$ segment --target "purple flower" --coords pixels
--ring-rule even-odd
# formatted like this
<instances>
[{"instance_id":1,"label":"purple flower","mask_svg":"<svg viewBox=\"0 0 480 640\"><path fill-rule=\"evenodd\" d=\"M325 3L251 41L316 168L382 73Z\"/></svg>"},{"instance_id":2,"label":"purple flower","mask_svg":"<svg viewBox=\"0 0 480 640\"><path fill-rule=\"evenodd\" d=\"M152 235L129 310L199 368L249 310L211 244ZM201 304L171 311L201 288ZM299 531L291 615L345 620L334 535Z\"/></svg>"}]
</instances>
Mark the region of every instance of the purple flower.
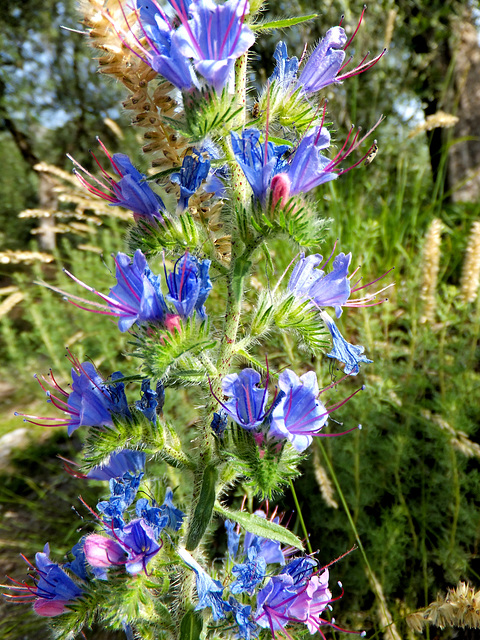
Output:
<instances>
[{"instance_id":1,"label":"purple flower","mask_svg":"<svg viewBox=\"0 0 480 640\"><path fill-rule=\"evenodd\" d=\"M194 257L187 253L175 263L174 270L166 277L169 293L166 297L169 302L173 303L178 314L183 318L190 317L195 310L203 320L206 316L204 305L212 286L209 275L210 260L199 261Z\"/></svg>"},{"instance_id":2,"label":"purple flower","mask_svg":"<svg viewBox=\"0 0 480 640\"><path fill-rule=\"evenodd\" d=\"M121 177L118 181L111 177L101 166L95 156L94 157L102 172L103 181L97 179L76 161L71 158L74 163L89 179L88 181L76 168L74 171L83 186L93 194L106 200L112 205L122 206L132 211L136 220L142 219L152 223L157 219L162 220L161 212L166 210L164 204L160 197L153 191L146 180L146 176L140 173L133 165L126 154L116 154L112 156L100 140L98 141L107 156L116 174Z\"/></svg>"},{"instance_id":3,"label":"purple flower","mask_svg":"<svg viewBox=\"0 0 480 640\"><path fill-rule=\"evenodd\" d=\"M317 398L319 391L316 374L312 371L306 373L299 378L293 371L287 369L279 375L279 386L283 394L280 402L274 409L271 415L271 421L269 436L288 439L297 451L302 452L310 445L313 440L312 436L317 434L327 421L328 413L325 407Z\"/></svg>"},{"instance_id":4,"label":"purple flower","mask_svg":"<svg viewBox=\"0 0 480 640\"><path fill-rule=\"evenodd\" d=\"M182 559L196 574L196 588L199 601L194 610L201 610L205 608L211 608L213 620L216 621L225 617L226 612L231 611L231 605L223 600L222 596L224 588L220 582L211 578L192 556L189 552L182 548L178 548L177 552Z\"/></svg>"},{"instance_id":5,"label":"purple flower","mask_svg":"<svg viewBox=\"0 0 480 640\"><path fill-rule=\"evenodd\" d=\"M127 572L134 576L143 570L146 574L148 562L160 551L161 546L157 541L155 534L152 528L142 517L131 521L120 530L112 532L113 539L96 534L89 535L85 541L85 553L87 561L95 568L107 568L111 566L125 565Z\"/></svg>"},{"instance_id":6,"label":"purple flower","mask_svg":"<svg viewBox=\"0 0 480 640\"><path fill-rule=\"evenodd\" d=\"M322 256L318 254L311 255L307 257L303 254L293 270L288 286L289 291L298 297L304 297L309 299L318 307L333 306L338 319L342 313L342 308L349 299L351 290L348 272L351 260L351 254L339 253L334 260L331 271L326 275L323 269L330 259L320 268L315 268L322 260Z\"/></svg>"},{"instance_id":7,"label":"purple flower","mask_svg":"<svg viewBox=\"0 0 480 640\"><path fill-rule=\"evenodd\" d=\"M325 323L331 334L333 343L333 350L327 355L329 358L336 359L345 364L344 371L345 375L357 375L359 372L359 363L372 363L364 354L364 347L350 344L345 340L336 326L332 318L325 312L321 310L321 316Z\"/></svg>"},{"instance_id":8,"label":"purple flower","mask_svg":"<svg viewBox=\"0 0 480 640\"><path fill-rule=\"evenodd\" d=\"M347 37L343 28L339 26L331 28L327 31L326 35L312 53L302 70L299 77L297 86L301 88L305 93L313 93L335 82L340 82L337 75L342 67L345 57L345 52L343 48L347 41Z\"/></svg>"},{"instance_id":9,"label":"purple flower","mask_svg":"<svg viewBox=\"0 0 480 640\"><path fill-rule=\"evenodd\" d=\"M71 417L53 418L33 416L16 412L15 415L24 416L26 421L43 426L67 426L69 436L81 426L104 427L114 427L113 416L131 419L124 390L124 384L120 382L108 385L97 372L93 364L89 362L81 363L69 354L73 366L71 371L72 381L70 394L59 386L51 371L48 377L41 375L41 380L37 378L40 385L47 395L48 401ZM119 371L111 375L112 380L124 377ZM52 387L54 392L47 389L44 383Z\"/></svg>"},{"instance_id":10,"label":"purple flower","mask_svg":"<svg viewBox=\"0 0 480 640\"><path fill-rule=\"evenodd\" d=\"M267 388L261 389L257 386L261 380L260 374L252 368L247 368L242 370L239 374L230 374L224 377L222 381L223 394L232 398L222 405L224 409L236 423L248 430L251 430L262 423L266 415L266 405L268 396L268 392Z\"/></svg>"},{"instance_id":11,"label":"purple flower","mask_svg":"<svg viewBox=\"0 0 480 640\"><path fill-rule=\"evenodd\" d=\"M43 552L37 552L35 558L36 568L25 558L30 567L36 572L39 578L34 578L34 586L23 583L15 583L15 587L11 585L10 590L19 592L18 595L4 595L18 601L34 601L33 608L38 615L48 617L54 617L68 611L68 606L82 595L83 591L66 573L58 564L52 562L49 557L49 546L47 542Z\"/></svg>"},{"instance_id":12,"label":"purple flower","mask_svg":"<svg viewBox=\"0 0 480 640\"><path fill-rule=\"evenodd\" d=\"M72 295L66 294L69 298L93 305L93 309L71 302L80 308L102 314L118 317L118 324L120 331L124 332L130 329L134 324L151 323L160 323L166 319L166 306L162 295L159 276L155 276L148 267L146 259L141 250L137 250L132 258L126 254L119 252L115 258L117 283L110 291L110 296L102 294L78 279L66 270L64 272L76 282L91 292L99 296L107 304L100 304L87 301Z\"/></svg>"},{"instance_id":13,"label":"purple flower","mask_svg":"<svg viewBox=\"0 0 480 640\"><path fill-rule=\"evenodd\" d=\"M192 58L196 71L201 74L209 85L213 86L219 94L225 86L231 93L233 86L235 61L242 55L254 44L255 38L250 28L244 24L244 20L248 5L248 0L228 0L222 5L217 5L210 0L203 0L190 4L190 10L193 18L187 21L185 14L179 14L182 24L172 36L172 44L184 58Z\"/></svg>"},{"instance_id":14,"label":"purple flower","mask_svg":"<svg viewBox=\"0 0 480 640\"><path fill-rule=\"evenodd\" d=\"M324 570L321 574L313 574L313 570L316 564L310 557L293 560L277 575L271 578L257 596L257 609L254 619L259 626L270 629L273 635L276 631L283 630L289 622L301 622L307 625L310 633L314 633L324 624L329 624L326 620L321 619L320 615L324 610L331 600L331 594L328 588L328 570Z\"/></svg>"},{"instance_id":15,"label":"purple flower","mask_svg":"<svg viewBox=\"0 0 480 640\"><path fill-rule=\"evenodd\" d=\"M302 139L295 152L286 172L290 182L290 194L295 195L301 193L305 193L318 186L326 182L336 179L337 174L330 170L334 168L335 163L327 158L321 155L320 151L329 147L330 143L330 135L328 131L325 127L315 127L312 132L305 135Z\"/></svg>"},{"instance_id":16,"label":"purple flower","mask_svg":"<svg viewBox=\"0 0 480 640\"><path fill-rule=\"evenodd\" d=\"M185 156L182 163L182 167L178 173L171 174L170 178L172 182L180 185L180 198L178 202L177 211L179 213L183 212L188 206L190 197L194 194L202 183L208 176L210 168L210 161L204 158L194 150L194 154Z\"/></svg>"},{"instance_id":17,"label":"purple flower","mask_svg":"<svg viewBox=\"0 0 480 640\"><path fill-rule=\"evenodd\" d=\"M253 127L242 131L242 137L231 131L231 141L234 154L252 189L255 198L264 204L272 178L286 168L286 161L282 159L283 154L291 148L287 145L279 145L272 142L260 142L260 132Z\"/></svg>"},{"instance_id":18,"label":"purple flower","mask_svg":"<svg viewBox=\"0 0 480 640\"><path fill-rule=\"evenodd\" d=\"M95 480L106 480L123 478L125 474L137 476L143 475L145 464L146 455L143 451L125 449L111 454L107 461L95 467L87 474L87 478Z\"/></svg>"}]
</instances>

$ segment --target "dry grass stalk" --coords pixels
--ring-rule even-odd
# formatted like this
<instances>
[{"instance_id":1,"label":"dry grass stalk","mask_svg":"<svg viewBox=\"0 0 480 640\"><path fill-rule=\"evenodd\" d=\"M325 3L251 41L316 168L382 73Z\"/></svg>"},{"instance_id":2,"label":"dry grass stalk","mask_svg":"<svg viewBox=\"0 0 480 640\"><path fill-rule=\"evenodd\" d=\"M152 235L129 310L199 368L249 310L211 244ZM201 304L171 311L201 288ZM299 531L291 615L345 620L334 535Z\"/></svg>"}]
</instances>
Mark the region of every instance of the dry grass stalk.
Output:
<instances>
[{"instance_id":1,"label":"dry grass stalk","mask_svg":"<svg viewBox=\"0 0 480 640\"><path fill-rule=\"evenodd\" d=\"M480 282L480 221L476 221L472 225L464 259L460 284L460 300L465 303L469 303L475 301L477 295Z\"/></svg>"},{"instance_id":2,"label":"dry grass stalk","mask_svg":"<svg viewBox=\"0 0 480 640\"><path fill-rule=\"evenodd\" d=\"M385 30L384 45L385 48L388 49L391 43L393 36L394 29L396 18L398 14L398 9L394 8L389 10L387 17L387 21Z\"/></svg>"},{"instance_id":3,"label":"dry grass stalk","mask_svg":"<svg viewBox=\"0 0 480 640\"><path fill-rule=\"evenodd\" d=\"M187 142L169 125L164 122L163 116L174 118L179 117L175 110L177 104L171 95L173 87L168 81L159 82L159 75L133 53L128 47L141 53L134 34L143 45L148 46L138 25L137 11L129 11L127 3L123 3L123 11L119 0L84 0L80 8L85 26L89 31L90 44L103 53L98 59L100 72L116 77L130 92L130 96L124 101L123 106L132 112L132 124L146 129L144 136L146 143L143 149L144 153L153 153L152 165L161 169L166 169L179 166L188 147Z\"/></svg>"},{"instance_id":4,"label":"dry grass stalk","mask_svg":"<svg viewBox=\"0 0 480 640\"><path fill-rule=\"evenodd\" d=\"M313 460L312 458L315 478L320 489L323 498L327 505L335 509L338 509L338 504L334 497L334 489L325 469L320 462L318 451L314 448Z\"/></svg>"},{"instance_id":5,"label":"dry grass stalk","mask_svg":"<svg viewBox=\"0 0 480 640\"><path fill-rule=\"evenodd\" d=\"M24 299L24 295L20 291L16 291L7 297L0 305L0 318L7 314L20 302Z\"/></svg>"},{"instance_id":6,"label":"dry grass stalk","mask_svg":"<svg viewBox=\"0 0 480 640\"><path fill-rule=\"evenodd\" d=\"M442 222L437 218L432 221L429 227L425 238L423 252L423 262L421 268L423 275L420 297L423 302L423 315L421 319L421 323L433 323L435 315L436 305L436 292L440 260L440 253Z\"/></svg>"},{"instance_id":7,"label":"dry grass stalk","mask_svg":"<svg viewBox=\"0 0 480 640\"><path fill-rule=\"evenodd\" d=\"M475 592L474 588L460 581L455 589L449 589L445 597L438 595L437 600L424 609L407 616L407 624L415 631L422 632L423 628L428 624L434 625L442 629L446 627L476 628L480 628L480 591Z\"/></svg>"},{"instance_id":8,"label":"dry grass stalk","mask_svg":"<svg viewBox=\"0 0 480 640\"><path fill-rule=\"evenodd\" d=\"M467 457L476 457L480 459L480 445L470 440L465 432L457 430L452 426L438 414L432 414L428 409L422 409L421 412L422 417L434 423L451 436L450 441L451 445Z\"/></svg>"},{"instance_id":9,"label":"dry grass stalk","mask_svg":"<svg viewBox=\"0 0 480 640\"><path fill-rule=\"evenodd\" d=\"M449 128L454 126L458 123L459 119L458 117L451 114L446 113L442 111L440 111L430 115L409 134L407 138L412 138L425 131L429 131L438 128Z\"/></svg>"},{"instance_id":10,"label":"dry grass stalk","mask_svg":"<svg viewBox=\"0 0 480 640\"><path fill-rule=\"evenodd\" d=\"M384 640L402 640L399 634L390 612L388 608L381 584L374 574L372 572L366 571L369 582L372 589L376 595L377 603L377 614L380 625L383 629L383 636Z\"/></svg>"},{"instance_id":11,"label":"dry grass stalk","mask_svg":"<svg viewBox=\"0 0 480 640\"><path fill-rule=\"evenodd\" d=\"M36 262L51 263L55 258L50 254L34 251L12 251L8 250L4 252L0 252L0 264L31 264Z\"/></svg>"}]
</instances>

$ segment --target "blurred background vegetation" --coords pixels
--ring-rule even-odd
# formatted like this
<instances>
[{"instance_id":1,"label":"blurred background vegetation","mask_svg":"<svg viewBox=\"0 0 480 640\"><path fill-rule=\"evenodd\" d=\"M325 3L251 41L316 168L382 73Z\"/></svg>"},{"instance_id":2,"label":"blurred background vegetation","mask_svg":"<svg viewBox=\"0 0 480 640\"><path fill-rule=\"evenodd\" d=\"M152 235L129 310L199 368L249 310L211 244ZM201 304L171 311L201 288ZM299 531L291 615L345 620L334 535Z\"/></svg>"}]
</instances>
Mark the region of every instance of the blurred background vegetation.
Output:
<instances>
[{"instance_id":1,"label":"blurred background vegetation","mask_svg":"<svg viewBox=\"0 0 480 640\"><path fill-rule=\"evenodd\" d=\"M352 123L368 129L383 112L387 119L375 133L380 150L374 161L317 190L319 214L332 218L329 242L318 250L326 254L337 237L341 251L351 251L366 283L395 266L389 301L372 309L351 310L342 317L342 330L352 342L363 343L374 364L365 366L352 388L364 381L366 389L337 413L345 427L330 421L334 432L362 423L364 429L344 437L317 440L296 491L313 545L325 564L360 542L362 546L332 567L332 577L343 582L346 596L334 606L338 625L352 629L366 629L369 638L415 638L404 621L408 613L429 604L438 593L464 579L480 588L480 473L480 400L480 304L477 296L480 259L480 55L477 21L479 2L444 0L380 0L370 5L353 46L356 60L387 47L388 53L373 70L325 91L335 139L340 145ZM105 375L117 369L134 374L135 364L125 353L127 340L108 319L79 311L33 281L43 280L63 289L74 289L61 270L65 266L103 292L113 280L101 257L122 249L129 216L101 202L89 202L71 175L70 152L88 168L93 168L89 151L98 135L112 152L127 152L138 166L148 169L148 158L141 155L142 132L132 127L120 104L127 96L110 78L100 76L82 35L60 27L81 30L72 0L5 0L0 23L0 372L0 573L19 578L26 572L18 553L32 557L48 540L57 559L70 548L78 535L77 494L94 504L96 493L63 473L56 453L73 458L81 435L68 440L63 432L24 425L13 410L42 415L46 403L33 375L54 368L58 378L68 381L67 346L82 361L90 357ZM273 69L272 53L279 38L287 41L290 54L301 56L305 41L312 45L344 14L344 25L351 33L363 8L361 1L298 1L294 12L320 14L301 29L267 35L256 44L250 95L253 104L257 90ZM25 607L0 606L0 637L15 640L45 637L43 621L28 615ZM315 363L292 342L277 340L268 351L274 367L292 363L297 371L314 367L326 385L335 373L326 361ZM182 402L170 392L167 410L186 431L192 416L187 390L178 389ZM291 3L271 0L264 14L268 18L292 15ZM468 631L431 628L424 632L428 638L470 637ZM286 513L292 512L293 498L287 493L279 504ZM260 263L255 283L266 285L266 265ZM278 244L279 270L288 253ZM300 534L295 514L291 522Z\"/></svg>"}]
</instances>

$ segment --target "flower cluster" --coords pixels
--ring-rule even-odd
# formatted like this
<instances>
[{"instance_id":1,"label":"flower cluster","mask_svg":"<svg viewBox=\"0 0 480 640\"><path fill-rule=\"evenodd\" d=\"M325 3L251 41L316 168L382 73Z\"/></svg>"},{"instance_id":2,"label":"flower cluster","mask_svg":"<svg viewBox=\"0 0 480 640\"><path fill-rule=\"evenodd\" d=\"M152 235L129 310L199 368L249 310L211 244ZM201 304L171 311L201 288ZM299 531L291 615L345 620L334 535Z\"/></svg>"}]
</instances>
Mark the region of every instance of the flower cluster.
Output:
<instances>
[{"instance_id":1,"label":"flower cluster","mask_svg":"<svg viewBox=\"0 0 480 640\"><path fill-rule=\"evenodd\" d=\"M369 363L363 348L346 342L326 308L333 308L337 321L346 307L375 306L379 292L355 298L366 286L350 270L352 254L339 253L324 260L320 254L304 253L294 258L275 288L259 292L254 304L243 304L249 276L259 270L260 246L272 260L271 240L282 237L294 247L317 248L324 235L311 191L365 162L367 166L378 149L376 142L358 155L357 151L382 117L364 137L352 127L341 147L333 152L325 101L318 102L316 93L373 67L383 53L350 69L345 53L351 42L341 25L331 28L306 61L288 57L286 44L279 42L274 53L276 68L251 111L247 106L248 54L257 32L290 24L258 22L260 4L242 0L167 0L122 0L112 3L84 3L86 29L100 55L101 71L115 76L131 94L123 105L134 112L133 124L144 127L145 152L152 152L155 175L142 174L124 153L110 154L100 141L111 167L108 172L93 155L102 174L97 178L74 160L76 177L91 194L133 212L126 250L115 253L115 283L104 293L66 271L67 276L94 296L91 301L48 285L77 307L114 319L132 344L140 371L101 376L91 361L81 362L70 355L72 384L66 391L51 374L37 378L50 403L64 414L56 419L22 414L27 421L45 426L65 426L70 433L87 426L85 469L66 459L66 470L79 480L108 482L109 494L92 509L82 500L98 525L72 548L73 559L61 566L50 561L48 545L37 555L34 584L14 583L15 599L32 600L39 615L58 616L58 634L67 637L80 633L85 621L96 619L107 628L125 630L128 640L141 636L190 637L290 637L290 625L310 635L331 624L324 612L333 602L328 567L320 567L313 554L301 555L303 544L277 517L224 505L230 487L248 486L250 505L255 496L269 500L300 473L300 463L316 437L339 435L325 432L329 414L344 405L360 388L336 404L324 404L322 394ZM268 335L290 331L316 358L323 354L329 330L334 348L326 356L344 363L343 377L322 388L315 370L298 369L290 354L275 353L277 371L262 378L258 353L268 353ZM203 561L215 513L225 518L227 554L209 570ZM185 401L197 415L186 425L172 406ZM124 384L141 380L141 396L129 404ZM165 392L182 387L182 396L172 394L164 408ZM163 255L163 274L152 261ZM288 284L277 290L294 262ZM355 160L346 168L341 164L355 152ZM145 477L147 454L152 465Z\"/></svg>"},{"instance_id":2,"label":"flower cluster","mask_svg":"<svg viewBox=\"0 0 480 640\"><path fill-rule=\"evenodd\" d=\"M195 572L198 601L196 610L211 608L213 620L219 621L232 615L237 629L237 637L247 640L257 636L262 627L270 629L274 638L277 631L283 631L287 625L303 623L312 635L324 625L335 624L320 616L334 600L328 586L329 576L328 569L317 569L317 563L311 556L302 556L286 561L293 551L281 547L280 543L248 532L245 533L242 551L238 549L241 536L241 528L226 520L225 525L228 537L228 554L224 566L224 576L222 581L211 577L185 549L179 548L177 552L187 566ZM266 514L259 509L254 515L266 520ZM241 595L243 599L240 603L235 596ZM230 593L227 600L224 595L225 590ZM272 521L278 523L279 517L273 517Z\"/></svg>"}]
</instances>

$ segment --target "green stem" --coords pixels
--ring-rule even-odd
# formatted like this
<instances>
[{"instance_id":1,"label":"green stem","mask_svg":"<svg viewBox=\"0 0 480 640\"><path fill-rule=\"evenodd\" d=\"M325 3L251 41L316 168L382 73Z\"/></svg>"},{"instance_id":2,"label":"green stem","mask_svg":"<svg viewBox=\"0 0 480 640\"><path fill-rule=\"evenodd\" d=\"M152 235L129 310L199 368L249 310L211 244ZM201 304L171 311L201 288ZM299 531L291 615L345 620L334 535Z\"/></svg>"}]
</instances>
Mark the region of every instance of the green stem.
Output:
<instances>
[{"instance_id":1,"label":"green stem","mask_svg":"<svg viewBox=\"0 0 480 640\"><path fill-rule=\"evenodd\" d=\"M306 545L309 553L313 555L313 549L312 549L309 537L303 517L302 513L296 494L292 480L290 478L289 483L291 492L294 499L295 504L299 518L302 531L306 541Z\"/></svg>"}]
</instances>

